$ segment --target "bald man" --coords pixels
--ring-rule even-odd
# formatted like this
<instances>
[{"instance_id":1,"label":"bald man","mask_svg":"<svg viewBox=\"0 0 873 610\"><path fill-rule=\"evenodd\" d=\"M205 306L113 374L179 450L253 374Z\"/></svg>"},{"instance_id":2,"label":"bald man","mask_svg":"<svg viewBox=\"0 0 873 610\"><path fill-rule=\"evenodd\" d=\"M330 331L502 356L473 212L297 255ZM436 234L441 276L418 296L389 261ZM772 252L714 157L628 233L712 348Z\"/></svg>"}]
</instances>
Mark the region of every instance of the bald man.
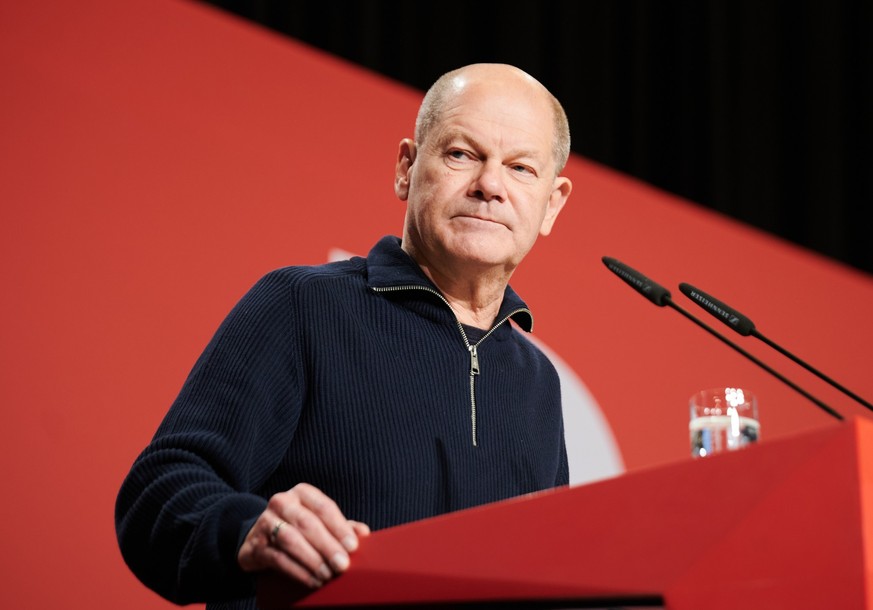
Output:
<instances>
[{"instance_id":1,"label":"bald man","mask_svg":"<svg viewBox=\"0 0 873 610\"><path fill-rule=\"evenodd\" d=\"M308 587L319 587L349 567L352 555L369 531L567 484L568 471L557 373L545 355L508 322L530 333L533 315L508 282L539 235L548 235L572 188L561 174L569 153L569 130L562 106L539 82L513 66L478 63L443 75L426 94L416 121L415 138L400 141L394 179L395 194L407 206L401 238L384 236L365 257L316 267L286 267L264 276L229 314L201 356L154 437L133 465L116 501L116 527L123 556L136 575L159 594L178 603L209 601L213 607L254 608L254 576L265 569L277 570Z\"/></svg>"}]
</instances>

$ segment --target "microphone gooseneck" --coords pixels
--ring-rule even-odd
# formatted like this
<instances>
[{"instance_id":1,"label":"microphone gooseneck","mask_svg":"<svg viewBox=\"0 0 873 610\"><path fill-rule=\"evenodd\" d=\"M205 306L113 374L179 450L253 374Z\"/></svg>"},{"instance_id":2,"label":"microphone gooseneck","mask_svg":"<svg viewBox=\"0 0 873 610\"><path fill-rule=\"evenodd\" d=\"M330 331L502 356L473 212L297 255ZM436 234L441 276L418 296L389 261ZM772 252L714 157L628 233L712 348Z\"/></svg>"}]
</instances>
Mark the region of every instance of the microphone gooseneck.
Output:
<instances>
[{"instance_id":1,"label":"microphone gooseneck","mask_svg":"<svg viewBox=\"0 0 873 610\"><path fill-rule=\"evenodd\" d=\"M604 256L601 261L614 273L643 296L659 307L667 306L675 310L701 328L724 343L794 390L836 419L843 420L843 416L832 408L800 387L748 352L673 302L669 291L632 268L614 258Z\"/></svg>"}]
</instances>

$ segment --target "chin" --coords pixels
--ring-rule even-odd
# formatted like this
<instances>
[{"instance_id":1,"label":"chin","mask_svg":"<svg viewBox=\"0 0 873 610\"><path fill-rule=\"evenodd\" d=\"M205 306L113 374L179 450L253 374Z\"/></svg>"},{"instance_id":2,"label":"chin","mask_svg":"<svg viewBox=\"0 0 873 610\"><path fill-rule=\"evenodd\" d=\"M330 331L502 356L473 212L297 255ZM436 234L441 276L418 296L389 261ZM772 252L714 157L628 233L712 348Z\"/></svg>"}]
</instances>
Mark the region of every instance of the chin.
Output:
<instances>
[{"instance_id":1,"label":"chin","mask_svg":"<svg viewBox=\"0 0 873 610\"><path fill-rule=\"evenodd\" d=\"M459 259L471 265L479 267L500 267L515 266L512 263L513 257L505 252L494 251L493 249L473 248L464 248L466 249L455 250L454 255Z\"/></svg>"}]
</instances>

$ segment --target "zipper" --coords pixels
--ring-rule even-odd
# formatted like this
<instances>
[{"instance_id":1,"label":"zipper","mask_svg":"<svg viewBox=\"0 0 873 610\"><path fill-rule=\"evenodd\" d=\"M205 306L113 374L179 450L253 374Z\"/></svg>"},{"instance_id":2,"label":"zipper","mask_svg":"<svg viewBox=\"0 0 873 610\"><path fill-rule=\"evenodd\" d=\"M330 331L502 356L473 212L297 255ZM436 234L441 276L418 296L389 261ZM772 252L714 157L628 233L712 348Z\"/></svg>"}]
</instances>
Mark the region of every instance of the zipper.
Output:
<instances>
[{"instance_id":1,"label":"zipper","mask_svg":"<svg viewBox=\"0 0 873 610\"><path fill-rule=\"evenodd\" d=\"M404 285L388 287L371 287L374 292L393 292L409 290L422 290L433 294L443 301L455 317L456 324L466 347L470 354L471 360L469 378L470 390L472 446L478 447L477 424L477 408L475 394L475 377L480 374L480 369L478 353L478 347L499 327L510 319L514 314L525 312L532 315L528 308L519 308L512 311L495 324L491 328L477 343L471 344L461 323L451 306L444 296L436 290L426 286L414 285Z\"/></svg>"},{"instance_id":2,"label":"zipper","mask_svg":"<svg viewBox=\"0 0 873 610\"><path fill-rule=\"evenodd\" d=\"M471 357L470 380L471 421L472 443L474 447L478 447L477 436L477 418L475 394L475 376L480 373L479 366L477 348L478 343L470 346L468 341L468 347ZM465 342L467 340L465 335Z\"/></svg>"}]
</instances>

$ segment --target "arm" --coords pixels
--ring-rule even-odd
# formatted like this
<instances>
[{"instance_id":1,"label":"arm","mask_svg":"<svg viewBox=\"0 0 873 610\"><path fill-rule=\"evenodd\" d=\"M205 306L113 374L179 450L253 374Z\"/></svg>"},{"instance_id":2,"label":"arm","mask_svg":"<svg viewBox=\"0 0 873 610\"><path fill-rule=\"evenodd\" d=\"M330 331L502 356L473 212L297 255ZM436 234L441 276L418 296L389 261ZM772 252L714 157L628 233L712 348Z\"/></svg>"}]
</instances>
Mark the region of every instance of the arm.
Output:
<instances>
[{"instance_id":1,"label":"arm","mask_svg":"<svg viewBox=\"0 0 873 610\"><path fill-rule=\"evenodd\" d=\"M274 518L285 514L286 504L299 494L293 490L270 501L257 493L283 456L293 438L302 403L304 379L287 279L280 273L272 273L260 281L229 314L198 361L154 437L133 466L120 491L116 505L116 527L122 554L132 570L146 585L173 602L209 601L252 595L254 581L249 572L269 566L280 567L300 578L299 566L312 564L311 550L290 538L291 528L283 529L281 541L287 541L292 554L286 561L267 551L273 559L264 559L264 532L275 527ZM336 508L309 512L330 522L329 530L347 539L350 526ZM308 527L309 546L336 555L336 548L322 531ZM288 567L292 561L297 564L297 570Z\"/></svg>"}]
</instances>

